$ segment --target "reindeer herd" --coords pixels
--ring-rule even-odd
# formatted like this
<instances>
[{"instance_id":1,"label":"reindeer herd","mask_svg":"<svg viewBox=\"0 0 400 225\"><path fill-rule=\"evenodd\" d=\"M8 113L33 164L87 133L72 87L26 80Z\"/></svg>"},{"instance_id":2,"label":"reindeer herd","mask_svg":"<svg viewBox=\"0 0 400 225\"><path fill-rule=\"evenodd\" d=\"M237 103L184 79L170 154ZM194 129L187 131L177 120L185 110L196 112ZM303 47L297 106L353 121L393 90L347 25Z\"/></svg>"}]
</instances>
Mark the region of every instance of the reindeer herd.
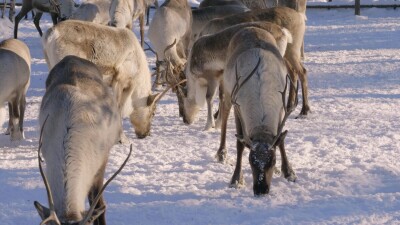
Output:
<instances>
[{"instance_id":1,"label":"reindeer herd","mask_svg":"<svg viewBox=\"0 0 400 225\"><path fill-rule=\"evenodd\" d=\"M250 149L249 157L253 178L253 191L255 196L261 196L269 193L272 177L276 162L276 147L280 149L282 174L289 181L296 181L296 175L288 160L284 144L287 133L283 128L289 116L297 106L297 94L301 82L303 101L299 117L305 117L310 111L308 99L307 72L302 62L305 27L305 0L204 0L198 9L192 9L186 0L167 0L157 8L149 26L148 35L153 51L156 55L157 76L152 85L152 77L144 50L144 17L146 10L155 0L89 0L77 7L72 0L24 0L22 8L15 20L14 37L17 38L18 22L29 10L36 9L35 24L42 38L43 51L50 71L46 81L46 90L41 103L39 115L40 131L38 154L39 168L46 187L49 204L49 209L35 201L35 207L43 220L41 224L105 224L105 205L102 194L106 186L122 169L130 155L114 176L103 185L104 174L110 150L114 144L130 142L122 130L122 118L129 117L138 139L149 135L157 103L170 88L176 93L180 116L187 125L194 122L200 109L207 103L207 119L205 130L221 128L220 146L216 155L218 161L222 163L227 159L226 132L229 115L233 105L236 130L237 160L230 186L237 188L243 185L242 157L245 146ZM7 132L13 141L24 139L23 122L26 101L25 97L30 81L30 54L27 45L16 39L9 39L0 42L0 103L8 102L9 118ZM54 25L42 35L39 20L42 12L51 13ZM139 17L141 21L141 45L132 30L132 22ZM213 99L218 89L219 95L219 110L213 114ZM152 89L155 85L166 86L162 93L153 94ZM85 212L85 197L88 197L91 208ZM42 170L42 161L46 162L46 171Z\"/></svg>"}]
</instances>

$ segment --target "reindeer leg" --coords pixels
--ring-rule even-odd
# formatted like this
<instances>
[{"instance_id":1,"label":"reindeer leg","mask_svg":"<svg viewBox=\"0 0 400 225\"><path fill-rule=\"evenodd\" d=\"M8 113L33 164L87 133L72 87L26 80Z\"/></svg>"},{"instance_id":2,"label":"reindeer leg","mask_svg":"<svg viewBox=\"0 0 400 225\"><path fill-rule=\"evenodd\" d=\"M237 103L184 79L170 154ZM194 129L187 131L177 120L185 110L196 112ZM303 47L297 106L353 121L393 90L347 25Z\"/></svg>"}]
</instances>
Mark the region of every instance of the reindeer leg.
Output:
<instances>
[{"instance_id":1,"label":"reindeer leg","mask_svg":"<svg viewBox=\"0 0 400 225\"><path fill-rule=\"evenodd\" d=\"M145 16L143 12L139 17L140 28L141 44L141 45L144 50L144 35L145 37L144 32L144 16Z\"/></svg>"},{"instance_id":2,"label":"reindeer leg","mask_svg":"<svg viewBox=\"0 0 400 225\"><path fill-rule=\"evenodd\" d=\"M34 18L34 24L36 28L39 33L40 36L44 35L43 34L39 24L40 22L40 20L43 14L42 12L37 12Z\"/></svg>"},{"instance_id":3,"label":"reindeer leg","mask_svg":"<svg viewBox=\"0 0 400 225\"><path fill-rule=\"evenodd\" d=\"M295 174L294 170L291 167L288 161L285 149L284 142L285 141L281 141L279 145L279 146L281 157L282 164L281 165L281 169L284 175L284 176L288 181L295 182L295 181L297 177Z\"/></svg>"},{"instance_id":4,"label":"reindeer leg","mask_svg":"<svg viewBox=\"0 0 400 225\"><path fill-rule=\"evenodd\" d=\"M33 9L31 5L30 4L27 4L23 5L20 11L15 18L14 27L14 38L17 39L18 27L18 25L20 21L29 11Z\"/></svg>"},{"instance_id":5,"label":"reindeer leg","mask_svg":"<svg viewBox=\"0 0 400 225\"><path fill-rule=\"evenodd\" d=\"M244 184L242 170L242 157L244 149L245 146L244 146L243 142L238 139L236 144L237 148L237 156L236 165L232 178L231 177L230 187L238 188L240 187ZM242 136L243 134L243 129L238 114L235 109L235 117L236 131L238 136Z\"/></svg>"},{"instance_id":6,"label":"reindeer leg","mask_svg":"<svg viewBox=\"0 0 400 225\"><path fill-rule=\"evenodd\" d=\"M204 130L209 130L214 127L215 127L215 123L214 118L212 114L213 108L213 99L216 92L217 86L218 88L218 83L213 81L209 81L207 89L206 98L208 113L206 126L205 126Z\"/></svg>"},{"instance_id":7,"label":"reindeer leg","mask_svg":"<svg viewBox=\"0 0 400 225\"><path fill-rule=\"evenodd\" d=\"M302 66L302 70L299 74L300 82L301 80L302 90L302 94L303 98L302 107L300 114L297 118L306 117L310 111L310 109L308 99L308 83L307 72L303 65L300 66Z\"/></svg>"},{"instance_id":8,"label":"reindeer leg","mask_svg":"<svg viewBox=\"0 0 400 225\"><path fill-rule=\"evenodd\" d=\"M226 136L227 124L229 116L230 111L232 106L231 102L230 97L228 97L224 99L221 109L220 108L222 118L221 129L220 145L216 155L218 162L222 162L221 163L225 162L227 153L226 146Z\"/></svg>"},{"instance_id":9,"label":"reindeer leg","mask_svg":"<svg viewBox=\"0 0 400 225\"><path fill-rule=\"evenodd\" d=\"M291 108L292 104L293 106L295 102L295 98L297 98L296 93L296 89L297 87L293 85L290 85L289 94L289 100L288 98L287 108ZM297 85L298 76L294 70L291 65L287 60L286 62L286 66L288 70L289 75L293 82L293 84Z\"/></svg>"},{"instance_id":10,"label":"reindeer leg","mask_svg":"<svg viewBox=\"0 0 400 225\"><path fill-rule=\"evenodd\" d=\"M19 99L19 115L20 113L19 122L19 131L21 134L23 139L25 138L24 135L23 127L24 117L26 105L26 98L24 93Z\"/></svg>"},{"instance_id":11,"label":"reindeer leg","mask_svg":"<svg viewBox=\"0 0 400 225\"><path fill-rule=\"evenodd\" d=\"M20 97L21 96L17 96L11 101L12 109L12 115L10 115L12 124L11 131L10 129L11 139L12 141L24 139L21 133L19 131L19 126L18 126L20 119L19 106L18 101Z\"/></svg>"},{"instance_id":12,"label":"reindeer leg","mask_svg":"<svg viewBox=\"0 0 400 225\"><path fill-rule=\"evenodd\" d=\"M217 129L221 128L221 113L219 113L220 111L221 105L223 101L224 97L223 82L221 79L219 86L219 107L217 111L214 115L214 117L216 120L215 124L215 128Z\"/></svg>"},{"instance_id":13,"label":"reindeer leg","mask_svg":"<svg viewBox=\"0 0 400 225\"><path fill-rule=\"evenodd\" d=\"M146 9L146 26L149 26L150 10L151 7L149 5Z\"/></svg>"},{"instance_id":14,"label":"reindeer leg","mask_svg":"<svg viewBox=\"0 0 400 225\"><path fill-rule=\"evenodd\" d=\"M5 135L9 135L11 134L12 124L12 116L13 110L12 112L13 108L12 105L9 101L8 103L9 119L8 123L8 127L5 133Z\"/></svg>"}]
</instances>

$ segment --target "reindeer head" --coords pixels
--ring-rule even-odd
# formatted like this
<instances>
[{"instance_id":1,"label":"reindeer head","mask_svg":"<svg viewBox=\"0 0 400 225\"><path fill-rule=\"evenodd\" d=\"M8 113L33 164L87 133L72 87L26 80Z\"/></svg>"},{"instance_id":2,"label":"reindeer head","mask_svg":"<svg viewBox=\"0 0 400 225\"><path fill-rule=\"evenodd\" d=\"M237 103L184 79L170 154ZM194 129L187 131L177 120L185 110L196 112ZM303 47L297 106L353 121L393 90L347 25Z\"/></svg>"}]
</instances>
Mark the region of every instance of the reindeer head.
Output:
<instances>
[{"instance_id":1,"label":"reindeer head","mask_svg":"<svg viewBox=\"0 0 400 225\"><path fill-rule=\"evenodd\" d=\"M92 203L90 208L84 215L82 221L60 221L56 213L54 205L53 196L47 179L43 171L42 164L43 160L40 155L42 143L43 128L45 125L49 116L47 116L45 120L41 129L39 141L38 154L39 169L45 185L49 204L49 208L45 207L38 202L34 200L34 205L38 212L38 213L42 220L41 225L89 225L101 215L105 212L105 206L95 208L103 193L105 189L112 180L119 174L126 164L130 157L132 152L132 145L130 146L130 150L128 156L120 167L107 181L100 190L98 194Z\"/></svg>"}]
</instances>

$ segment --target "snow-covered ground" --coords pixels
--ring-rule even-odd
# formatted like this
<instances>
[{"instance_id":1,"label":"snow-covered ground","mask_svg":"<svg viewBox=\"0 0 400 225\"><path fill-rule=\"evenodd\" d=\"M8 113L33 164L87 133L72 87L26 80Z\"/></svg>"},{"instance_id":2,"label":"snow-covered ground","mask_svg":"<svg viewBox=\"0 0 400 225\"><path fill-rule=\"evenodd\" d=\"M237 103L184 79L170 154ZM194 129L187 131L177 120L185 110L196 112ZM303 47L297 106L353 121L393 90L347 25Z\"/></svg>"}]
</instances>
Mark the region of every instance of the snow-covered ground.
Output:
<instances>
[{"instance_id":1,"label":"snow-covered ground","mask_svg":"<svg viewBox=\"0 0 400 225\"><path fill-rule=\"evenodd\" d=\"M231 117L228 132L228 164L217 163L214 157L219 144L219 130L203 131L206 118L206 108L202 110L199 120L190 126L184 125L178 115L176 98L170 92L159 104L153 123L151 136L141 140L137 139L129 122L125 121L125 130L134 147L133 156L123 171L105 192L108 224L116 225L147 224L355 224L400 224L400 87L400 11L391 9L362 9L362 16L354 16L354 10L321 10L309 9L305 41L306 57L305 63L309 77L309 92L312 114L306 119L295 120L294 116L299 113L300 106L285 124L289 132L286 140L288 157L298 176L296 183L290 183L278 175L274 176L271 192L267 197L253 198L251 171L246 157L244 157L244 177L247 184L241 189L230 189L228 184L233 172L236 154L235 149L234 124ZM2 123L0 138L0 224L9 225L39 224L40 220L32 201L37 200L47 205L46 193L37 167L38 125L38 110L44 91L44 85L48 72L38 34L31 20L23 20L20 25L19 37L29 45L32 56L32 68L31 85L28 91L25 124L25 140L13 143L3 133L7 125ZM128 145L117 145L112 149L106 174L107 178L118 168L128 153ZM0 40L12 36L12 24L0 19ZM46 17L40 22L45 31L50 25L50 19ZM154 67L155 56L148 52L148 62Z\"/></svg>"}]
</instances>

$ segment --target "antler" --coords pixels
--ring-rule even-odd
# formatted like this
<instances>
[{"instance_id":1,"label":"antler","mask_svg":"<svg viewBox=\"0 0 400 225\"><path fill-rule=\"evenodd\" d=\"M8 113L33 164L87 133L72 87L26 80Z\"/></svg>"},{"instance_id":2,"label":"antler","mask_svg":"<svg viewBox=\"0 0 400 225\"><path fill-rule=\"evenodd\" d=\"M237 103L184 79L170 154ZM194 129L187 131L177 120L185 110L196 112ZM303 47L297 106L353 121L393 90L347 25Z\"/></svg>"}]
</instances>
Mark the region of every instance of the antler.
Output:
<instances>
[{"instance_id":1,"label":"antler","mask_svg":"<svg viewBox=\"0 0 400 225\"><path fill-rule=\"evenodd\" d=\"M277 142L280 138L284 132L282 132L284 126L286 121L290 114L294 111L298 104L298 99L297 97L298 95L299 81L297 81L296 94L295 99L295 103L289 108L287 108L287 105L285 100L286 98L286 93L288 84L288 80L290 81L290 85L294 85L293 81L292 80L288 74L286 77L286 83L283 92L279 92L282 94L282 99L284 111L284 117L278 126L277 134L273 141L271 147L267 150L271 150L277 143Z\"/></svg>"},{"instance_id":2,"label":"antler","mask_svg":"<svg viewBox=\"0 0 400 225\"><path fill-rule=\"evenodd\" d=\"M49 217L48 217L41 222L40 225L43 225L51 221L53 221L59 225L61 224L55 212L55 210L53 198L51 191L50 186L46 177L43 171L42 164L42 159L40 155L42 144L42 138L44 127L46 123L49 116L48 114L41 128L40 136L39 138L38 157L39 167L40 173L44 182L47 194L49 206L50 213Z\"/></svg>"},{"instance_id":3,"label":"antler","mask_svg":"<svg viewBox=\"0 0 400 225\"><path fill-rule=\"evenodd\" d=\"M242 122L241 112L240 109L240 105L236 102L237 98L237 94L240 89L255 73L260 64L261 60L261 58L260 57L256 65L249 75L247 76L241 84L239 84L239 81L241 77L238 75L237 68L237 63L235 66L235 70L236 82L231 94L231 102L234 106L236 112L241 124L244 128L244 124ZM246 133L242 136L243 135L236 135L237 139L249 147L251 146L251 141ZM242 130L245 132L245 129Z\"/></svg>"},{"instance_id":4,"label":"antler","mask_svg":"<svg viewBox=\"0 0 400 225\"><path fill-rule=\"evenodd\" d=\"M85 217L79 224L82 225L86 225L93 219L91 218L96 206L102 195L105 189L112 180L119 174L126 164L130 157L132 152L132 145L131 143L129 153L127 157L123 163L120 167L106 182L103 186L93 202ZM101 209L104 210L106 209Z\"/></svg>"}]
</instances>

